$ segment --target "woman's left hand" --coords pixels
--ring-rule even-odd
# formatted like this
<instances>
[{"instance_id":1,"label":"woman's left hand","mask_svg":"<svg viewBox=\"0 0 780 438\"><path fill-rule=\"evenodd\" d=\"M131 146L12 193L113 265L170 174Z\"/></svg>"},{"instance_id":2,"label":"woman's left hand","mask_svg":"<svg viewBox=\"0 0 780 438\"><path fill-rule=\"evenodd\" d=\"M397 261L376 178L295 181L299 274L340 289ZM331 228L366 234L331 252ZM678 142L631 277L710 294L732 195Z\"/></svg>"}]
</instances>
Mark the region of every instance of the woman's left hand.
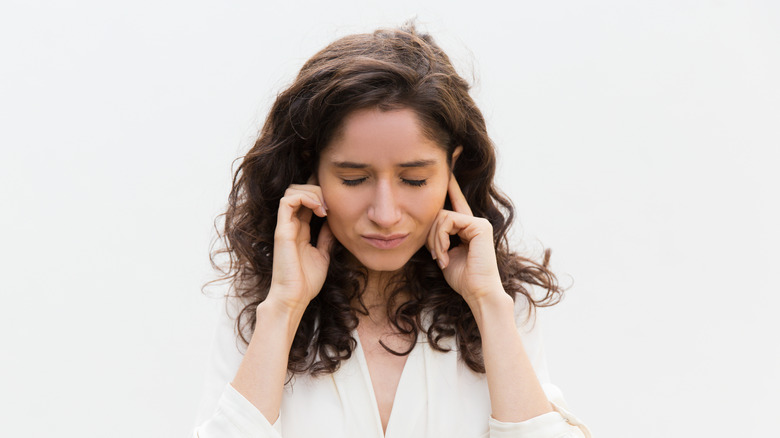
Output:
<instances>
[{"instance_id":1,"label":"woman's left hand","mask_svg":"<svg viewBox=\"0 0 780 438\"><path fill-rule=\"evenodd\" d=\"M442 269L446 280L450 286L464 298L470 306L496 294L505 294L498 270L494 245L492 224L485 218L474 217L466 199L461 190L453 174L449 180L448 192L453 210L441 210L434 221L425 244ZM462 244L450 250L450 235L459 235Z\"/></svg>"}]
</instances>

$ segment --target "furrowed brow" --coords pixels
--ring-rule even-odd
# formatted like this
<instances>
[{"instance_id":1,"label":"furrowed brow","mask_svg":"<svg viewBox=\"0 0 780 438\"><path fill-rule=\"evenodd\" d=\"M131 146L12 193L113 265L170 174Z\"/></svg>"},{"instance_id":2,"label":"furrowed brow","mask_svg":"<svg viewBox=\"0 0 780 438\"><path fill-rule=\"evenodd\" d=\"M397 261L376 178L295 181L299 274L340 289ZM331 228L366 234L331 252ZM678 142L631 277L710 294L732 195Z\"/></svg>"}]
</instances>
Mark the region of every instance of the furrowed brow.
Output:
<instances>
[{"instance_id":1,"label":"furrowed brow","mask_svg":"<svg viewBox=\"0 0 780 438\"><path fill-rule=\"evenodd\" d=\"M429 166L434 165L436 164L436 160L430 159L428 160L418 160L410 162L402 163L398 166L405 168L410 168L425 167Z\"/></svg>"},{"instance_id":2,"label":"furrowed brow","mask_svg":"<svg viewBox=\"0 0 780 438\"><path fill-rule=\"evenodd\" d=\"M401 163L397 166L404 168L414 168L425 167L434 165L438 162L433 159L428 159L426 160L417 160L409 162ZM335 161L331 163L333 166L338 168L353 169L365 169L371 167L367 164L347 161Z\"/></svg>"},{"instance_id":3,"label":"furrowed brow","mask_svg":"<svg viewBox=\"0 0 780 438\"><path fill-rule=\"evenodd\" d=\"M366 164L346 161L337 161L332 163L333 166L338 168L355 169L364 169L370 167Z\"/></svg>"}]
</instances>

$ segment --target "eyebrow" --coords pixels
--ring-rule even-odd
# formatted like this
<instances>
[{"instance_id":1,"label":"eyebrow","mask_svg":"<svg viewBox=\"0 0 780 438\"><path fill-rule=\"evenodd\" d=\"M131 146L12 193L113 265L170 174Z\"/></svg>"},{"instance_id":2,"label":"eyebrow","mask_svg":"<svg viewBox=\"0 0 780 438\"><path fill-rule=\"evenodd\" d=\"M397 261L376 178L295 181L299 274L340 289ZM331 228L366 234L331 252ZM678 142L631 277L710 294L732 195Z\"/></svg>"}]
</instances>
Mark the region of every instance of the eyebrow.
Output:
<instances>
[{"instance_id":1,"label":"eyebrow","mask_svg":"<svg viewBox=\"0 0 780 438\"><path fill-rule=\"evenodd\" d=\"M401 163L396 166L406 168L415 168L431 166L436 164L438 162L434 159L429 159L425 160L417 160L409 162ZM368 164L359 163L347 161L335 161L331 163L337 168L358 169L364 169L370 167Z\"/></svg>"}]
</instances>

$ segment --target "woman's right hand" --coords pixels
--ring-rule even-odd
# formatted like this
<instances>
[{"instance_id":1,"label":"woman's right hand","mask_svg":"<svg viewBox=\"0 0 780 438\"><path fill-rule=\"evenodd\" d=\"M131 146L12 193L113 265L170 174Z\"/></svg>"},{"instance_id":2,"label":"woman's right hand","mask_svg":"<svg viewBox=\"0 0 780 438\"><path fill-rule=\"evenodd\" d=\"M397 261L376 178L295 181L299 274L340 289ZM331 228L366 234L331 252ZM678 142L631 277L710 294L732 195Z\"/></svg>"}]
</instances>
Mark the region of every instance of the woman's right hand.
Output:
<instances>
[{"instance_id":1,"label":"woman's right hand","mask_svg":"<svg viewBox=\"0 0 780 438\"><path fill-rule=\"evenodd\" d=\"M318 294L324 283L328 270L330 250L334 238L326 220L320 231L316 247L311 245L311 237L310 222L313 214L323 217L327 216L327 208L320 188L312 176L306 184L302 185L293 184L289 186L280 202L274 240L273 267L271 286L266 301L270 300L282 305L286 310L303 312L311 300Z\"/></svg>"}]
</instances>

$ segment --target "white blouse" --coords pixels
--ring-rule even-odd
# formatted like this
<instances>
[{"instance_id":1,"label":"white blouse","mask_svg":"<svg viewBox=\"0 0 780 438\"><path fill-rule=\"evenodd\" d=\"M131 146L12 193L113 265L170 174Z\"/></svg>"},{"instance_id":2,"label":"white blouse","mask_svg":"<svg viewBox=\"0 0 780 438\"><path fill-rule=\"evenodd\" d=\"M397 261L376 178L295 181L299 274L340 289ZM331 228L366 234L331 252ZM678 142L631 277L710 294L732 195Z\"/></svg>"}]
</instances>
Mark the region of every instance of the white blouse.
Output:
<instances>
[{"instance_id":1,"label":"white blouse","mask_svg":"<svg viewBox=\"0 0 780 438\"><path fill-rule=\"evenodd\" d=\"M222 309L215 334L210 369L206 377L204 393L193 438L231 438L245 437L268 438L309 438L313 437L366 438L460 437L467 438L591 438L588 429L568 411L559 389L550 383L538 323L526 324L524 300L518 299L515 308L515 318L524 346L543 388L555 411L518 423L501 422L492 418L486 375L474 372L458 359L453 338L439 343L453 350L445 353L431 349L423 332L419 334L416 346L409 355L403 368L386 431L382 430L379 412L362 346L356 331L351 334L358 344L350 359L344 361L335 373L314 377L307 375L297 376L285 386L278 419L272 425L257 408L230 385L242 360L243 354L238 347L235 319ZM231 298L228 305L233 315L238 315L238 300Z\"/></svg>"}]
</instances>

